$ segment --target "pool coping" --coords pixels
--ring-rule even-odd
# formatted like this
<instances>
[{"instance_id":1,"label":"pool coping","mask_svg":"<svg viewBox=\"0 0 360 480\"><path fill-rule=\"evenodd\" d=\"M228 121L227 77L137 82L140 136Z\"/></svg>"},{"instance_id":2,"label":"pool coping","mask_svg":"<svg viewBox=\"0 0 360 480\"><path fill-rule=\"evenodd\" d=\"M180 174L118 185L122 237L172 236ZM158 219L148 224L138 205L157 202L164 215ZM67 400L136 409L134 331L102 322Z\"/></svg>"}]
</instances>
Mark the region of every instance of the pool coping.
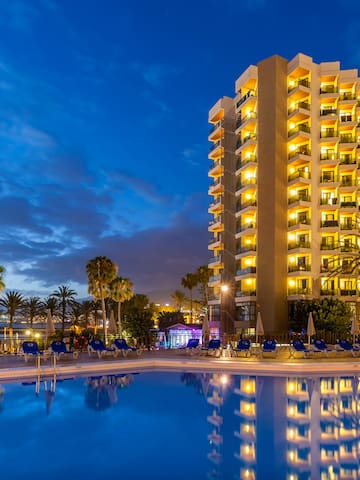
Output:
<instances>
[{"instance_id":1,"label":"pool coping","mask_svg":"<svg viewBox=\"0 0 360 480\"><path fill-rule=\"evenodd\" d=\"M273 361L269 360L256 362L237 359L191 358L141 358L113 360L64 364L51 365L43 363L38 369L35 364L31 366L0 368L0 382L12 382L37 378L60 377L82 377L97 374L124 373L148 371L160 372L173 371L186 371L193 372L200 371L213 372L222 371L240 374L271 376L308 375L334 374L349 375L360 375L360 362L353 359L340 362L328 361L321 362L309 361Z\"/></svg>"}]
</instances>

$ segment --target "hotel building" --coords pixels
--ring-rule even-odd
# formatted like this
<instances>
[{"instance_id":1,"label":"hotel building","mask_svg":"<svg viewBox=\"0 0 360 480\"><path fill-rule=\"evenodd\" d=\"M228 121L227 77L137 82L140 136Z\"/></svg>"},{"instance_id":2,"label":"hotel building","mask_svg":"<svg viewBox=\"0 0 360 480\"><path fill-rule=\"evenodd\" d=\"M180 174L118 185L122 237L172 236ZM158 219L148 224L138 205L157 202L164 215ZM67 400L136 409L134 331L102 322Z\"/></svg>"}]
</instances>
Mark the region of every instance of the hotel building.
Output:
<instances>
[{"instance_id":1,"label":"hotel building","mask_svg":"<svg viewBox=\"0 0 360 480\"><path fill-rule=\"evenodd\" d=\"M316 64L309 56L298 54L290 61L278 56L273 56L247 68L235 82L235 98L223 97L209 110L209 121L212 126L208 138L211 143L209 155L210 163L209 169L211 202L208 211L213 216L209 224L211 257L209 263L212 275L210 279L210 320L220 321L222 333L233 333L236 327L254 327L257 312L261 311L266 334L274 334L287 330L289 313L293 302L331 296L351 303L354 310L358 304L360 281L358 273L347 267L360 250L359 226L360 130L360 81L357 69L341 70L339 61Z\"/></svg>"}]
</instances>

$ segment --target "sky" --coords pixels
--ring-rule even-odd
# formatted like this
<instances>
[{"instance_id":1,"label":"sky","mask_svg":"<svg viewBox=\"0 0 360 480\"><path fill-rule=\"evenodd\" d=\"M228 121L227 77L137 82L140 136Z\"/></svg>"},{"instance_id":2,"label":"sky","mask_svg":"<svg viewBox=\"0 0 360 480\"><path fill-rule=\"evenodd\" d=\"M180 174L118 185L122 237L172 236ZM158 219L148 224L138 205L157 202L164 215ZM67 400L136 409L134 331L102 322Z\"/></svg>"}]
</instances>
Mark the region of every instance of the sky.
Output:
<instances>
[{"instance_id":1,"label":"sky","mask_svg":"<svg viewBox=\"0 0 360 480\"><path fill-rule=\"evenodd\" d=\"M360 68L360 1L349 0L344 10L342 0L312 1L311 6L279 0L69 0L0 0L0 264L7 270L4 278L7 290L16 290L27 296L46 297L63 284L72 288L84 299L87 295L86 262L99 255L109 257L119 266L118 275L133 280L135 293L145 293L152 302L167 303L174 291L181 288L181 277L208 262L208 166L208 111L221 96L235 96L235 81L247 67L275 54L291 59L300 52L310 56L317 62L341 60L341 68Z\"/></svg>"}]
</instances>

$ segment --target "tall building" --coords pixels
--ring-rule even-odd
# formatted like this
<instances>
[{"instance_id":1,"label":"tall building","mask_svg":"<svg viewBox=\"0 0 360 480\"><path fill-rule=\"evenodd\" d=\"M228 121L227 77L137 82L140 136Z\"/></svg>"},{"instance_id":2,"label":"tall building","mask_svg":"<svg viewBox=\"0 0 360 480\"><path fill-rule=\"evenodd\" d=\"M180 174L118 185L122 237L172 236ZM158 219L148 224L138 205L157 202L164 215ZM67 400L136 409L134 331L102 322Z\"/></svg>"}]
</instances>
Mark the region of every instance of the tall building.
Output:
<instances>
[{"instance_id":1,"label":"tall building","mask_svg":"<svg viewBox=\"0 0 360 480\"><path fill-rule=\"evenodd\" d=\"M357 271L352 272L351 263L360 250L359 226L360 130L360 81L357 69L341 70L339 61L315 64L311 57L299 53L290 62L279 56L273 56L247 68L235 82L235 98L223 97L209 110L209 121L212 125L208 138L212 143L209 154L211 163L209 169L211 202L208 210L211 215L209 249L213 253L208 265L211 270L209 308L212 321L220 321L222 333L232 333L237 328L255 327L256 313L261 311L266 334L274 334L287 330L289 314L295 301L332 296L351 303L353 310L358 305L360 281Z\"/></svg>"}]
</instances>

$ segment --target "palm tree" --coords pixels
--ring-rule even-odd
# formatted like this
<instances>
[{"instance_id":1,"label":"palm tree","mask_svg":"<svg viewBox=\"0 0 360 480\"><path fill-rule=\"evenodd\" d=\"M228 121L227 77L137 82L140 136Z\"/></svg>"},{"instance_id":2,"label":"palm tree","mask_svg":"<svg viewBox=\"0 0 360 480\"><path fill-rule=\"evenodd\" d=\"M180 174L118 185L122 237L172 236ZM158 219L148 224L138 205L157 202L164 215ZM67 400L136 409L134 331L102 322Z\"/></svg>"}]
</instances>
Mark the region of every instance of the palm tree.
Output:
<instances>
[{"instance_id":1,"label":"palm tree","mask_svg":"<svg viewBox=\"0 0 360 480\"><path fill-rule=\"evenodd\" d=\"M0 292L4 290L5 289L5 285L3 277L4 272L5 274L5 269L4 267L0 265Z\"/></svg>"},{"instance_id":2,"label":"palm tree","mask_svg":"<svg viewBox=\"0 0 360 480\"><path fill-rule=\"evenodd\" d=\"M6 308L5 313L9 314L9 328L10 346L10 350L13 351L13 323L15 316L16 312L23 307L24 303L24 298L19 292L13 291L8 291L4 297L0 298L0 305Z\"/></svg>"},{"instance_id":3,"label":"palm tree","mask_svg":"<svg viewBox=\"0 0 360 480\"><path fill-rule=\"evenodd\" d=\"M58 301L56 297L50 296L44 300L44 306L47 311L50 311L51 315L53 316L57 313L58 309Z\"/></svg>"},{"instance_id":4,"label":"palm tree","mask_svg":"<svg viewBox=\"0 0 360 480\"><path fill-rule=\"evenodd\" d=\"M181 311L185 301L185 294L183 291L179 290L175 290L175 292L171 295L171 299L173 300L178 311Z\"/></svg>"},{"instance_id":5,"label":"palm tree","mask_svg":"<svg viewBox=\"0 0 360 480\"><path fill-rule=\"evenodd\" d=\"M65 327L65 322L68 305L69 306L72 304L77 293L76 291L62 284L59 288L50 295L58 299L58 303L60 308L60 313L62 324L62 335L64 335Z\"/></svg>"},{"instance_id":6,"label":"palm tree","mask_svg":"<svg viewBox=\"0 0 360 480\"><path fill-rule=\"evenodd\" d=\"M118 268L117 265L108 258L104 256L99 256L87 262L86 269L88 280L88 290L89 294L93 295L94 299L101 300L101 305L103 320L105 342L107 345L107 326L106 315L105 298L110 297L109 285L116 276Z\"/></svg>"},{"instance_id":7,"label":"palm tree","mask_svg":"<svg viewBox=\"0 0 360 480\"><path fill-rule=\"evenodd\" d=\"M81 313L83 317L83 322L86 329L88 328L89 324L90 317L94 309L93 304L93 302L88 300L84 300L81 304Z\"/></svg>"},{"instance_id":8,"label":"palm tree","mask_svg":"<svg viewBox=\"0 0 360 480\"><path fill-rule=\"evenodd\" d=\"M30 330L32 330L33 326L33 322L36 317L44 314L45 309L45 305L43 301L39 297L35 296L36 297L30 297L24 301L23 311L28 317L30 321Z\"/></svg>"},{"instance_id":9,"label":"palm tree","mask_svg":"<svg viewBox=\"0 0 360 480\"><path fill-rule=\"evenodd\" d=\"M209 313L208 306L208 296L209 298L208 290L209 292L208 285L211 275L211 271L207 265L203 265L198 268L196 272L197 280L197 284L200 285L200 292L203 296L204 305L205 309L206 307L207 317Z\"/></svg>"},{"instance_id":10,"label":"palm tree","mask_svg":"<svg viewBox=\"0 0 360 480\"><path fill-rule=\"evenodd\" d=\"M197 275L193 273L188 273L182 278L181 283L183 287L189 289L190 293L190 323L192 323L193 313L193 305L192 292L193 288L195 288L198 283Z\"/></svg>"},{"instance_id":11,"label":"palm tree","mask_svg":"<svg viewBox=\"0 0 360 480\"><path fill-rule=\"evenodd\" d=\"M133 289L133 283L129 279L120 277L116 277L110 284L110 295L113 300L117 303L117 311L118 329L118 333L121 339L122 334L121 313L121 303L132 298L134 294Z\"/></svg>"}]
</instances>

